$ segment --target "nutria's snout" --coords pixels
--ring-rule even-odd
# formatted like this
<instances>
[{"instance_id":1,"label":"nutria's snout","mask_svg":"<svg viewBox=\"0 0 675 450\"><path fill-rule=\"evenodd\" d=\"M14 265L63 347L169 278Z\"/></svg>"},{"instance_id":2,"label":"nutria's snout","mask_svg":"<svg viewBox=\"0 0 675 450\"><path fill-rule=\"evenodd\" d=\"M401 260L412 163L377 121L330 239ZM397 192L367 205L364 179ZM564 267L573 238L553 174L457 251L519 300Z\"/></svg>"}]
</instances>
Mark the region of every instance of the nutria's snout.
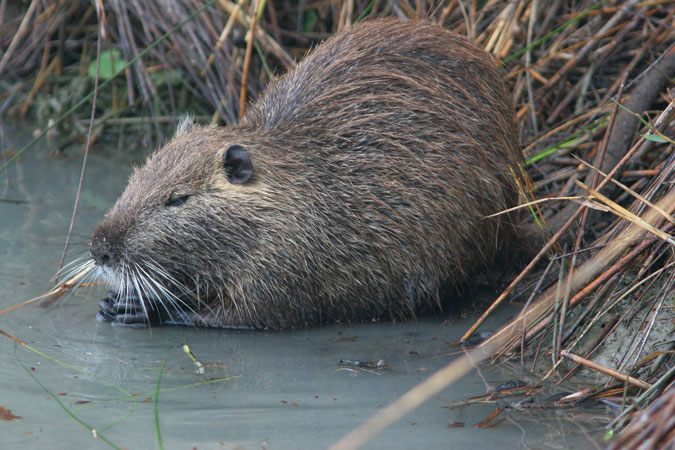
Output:
<instances>
[{"instance_id":1,"label":"nutria's snout","mask_svg":"<svg viewBox=\"0 0 675 450\"><path fill-rule=\"evenodd\" d=\"M111 227L107 221L103 221L96 229L92 235L89 245L90 247L90 253L97 266L102 267L108 267L112 268L116 266L120 260L121 250L123 243L123 237Z\"/></svg>"}]
</instances>

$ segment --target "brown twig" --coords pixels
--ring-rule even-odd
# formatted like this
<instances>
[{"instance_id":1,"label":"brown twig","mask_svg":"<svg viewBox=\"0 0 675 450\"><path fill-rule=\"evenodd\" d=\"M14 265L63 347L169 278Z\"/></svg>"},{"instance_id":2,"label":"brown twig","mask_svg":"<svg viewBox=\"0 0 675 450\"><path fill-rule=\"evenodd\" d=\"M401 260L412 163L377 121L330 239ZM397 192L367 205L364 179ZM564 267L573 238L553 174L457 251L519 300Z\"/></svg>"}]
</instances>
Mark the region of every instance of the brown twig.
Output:
<instances>
[{"instance_id":1,"label":"brown twig","mask_svg":"<svg viewBox=\"0 0 675 450\"><path fill-rule=\"evenodd\" d=\"M248 35L247 45L242 73L241 89L240 98L239 119L242 120L245 114L246 96L247 91L246 86L253 47L255 36L256 22L257 24L258 9L260 0L256 0L254 4L253 13L251 18L250 29Z\"/></svg>"},{"instance_id":2,"label":"brown twig","mask_svg":"<svg viewBox=\"0 0 675 450\"><path fill-rule=\"evenodd\" d=\"M561 356L579 364L613 377L620 380L627 382L643 389L649 389L651 385L641 380L634 378L611 369L579 356L564 350L560 352Z\"/></svg>"},{"instance_id":3,"label":"brown twig","mask_svg":"<svg viewBox=\"0 0 675 450\"><path fill-rule=\"evenodd\" d=\"M70 242L78 210L87 162L90 147L96 112L96 105L98 93L98 87L100 71L101 47L102 35L105 24L105 13L103 7L102 0L97 0L96 4L97 10L97 14L99 21L99 30L97 44L97 52L96 75L94 82L94 90L88 135L84 153L79 183L70 224L65 243L63 252L59 264L59 272L63 267ZM58 273L54 282L58 285Z\"/></svg>"},{"instance_id":4,"label":"brown twig","mask_svg":"<svg viewBox=\"0 0 675 450\"><path fill-rule=\"evenodd\" d=\"M19 43L24 37L29 30L30 21L36 8L41 3L37 0L32 0L29 7L24 16L18 30L15 34L8 48L4 53L2 58L0 61L0 74L2 74L15 51Z\"/></svg>"}]
</instances>

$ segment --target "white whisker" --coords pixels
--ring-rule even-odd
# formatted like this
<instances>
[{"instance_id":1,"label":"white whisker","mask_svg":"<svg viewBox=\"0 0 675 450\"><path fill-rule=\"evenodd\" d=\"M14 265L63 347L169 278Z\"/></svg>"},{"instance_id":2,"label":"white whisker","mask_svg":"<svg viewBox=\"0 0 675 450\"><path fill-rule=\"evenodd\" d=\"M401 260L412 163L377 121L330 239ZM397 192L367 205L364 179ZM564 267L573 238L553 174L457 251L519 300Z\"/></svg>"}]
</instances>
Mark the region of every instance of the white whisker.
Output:
<instances>
[{"instance_id":1,"label":"white whisker","mask_svg":"<svg viewBox=\"0 0 675 450\"><path fill-rule=\"evenodd\" d=\"M153 299L156 300L150 303L159 303L164 309L169 316L172 321L174 320L173 315L170 310L164 302L165 297L172 306L175 306L173 301L170 296L161 295L152 285L154 284L158 289L164 293L168 293L164 287L160 285L138 264L135 268L137 271L140 280L145 287L145 289L153 294Z\"/></svg>"}]
</instances>

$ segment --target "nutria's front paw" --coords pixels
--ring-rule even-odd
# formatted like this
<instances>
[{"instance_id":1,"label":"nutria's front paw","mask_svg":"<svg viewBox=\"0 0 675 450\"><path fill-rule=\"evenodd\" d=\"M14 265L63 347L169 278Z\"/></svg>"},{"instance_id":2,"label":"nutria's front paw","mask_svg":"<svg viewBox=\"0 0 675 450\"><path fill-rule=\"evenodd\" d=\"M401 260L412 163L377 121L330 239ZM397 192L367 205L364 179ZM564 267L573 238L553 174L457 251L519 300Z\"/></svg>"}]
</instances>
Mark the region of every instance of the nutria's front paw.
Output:
<instances>
[{"instance_id":1,"label":"nutria's front paw","mask_svg":"<svg viewBox=\"0 0 675 450\"><path fill-rule=\"evenodd\" d=\"M141 298L132 295L123 297L113 291L109 291L106 298L99 301L100 310L96 317L99 320L109 322L113 325L120 326L126 326L139 328L162 324L161 318L157 311L157 308L148 307L146 302L145 309Z\"/></svg>"}]
</instances>

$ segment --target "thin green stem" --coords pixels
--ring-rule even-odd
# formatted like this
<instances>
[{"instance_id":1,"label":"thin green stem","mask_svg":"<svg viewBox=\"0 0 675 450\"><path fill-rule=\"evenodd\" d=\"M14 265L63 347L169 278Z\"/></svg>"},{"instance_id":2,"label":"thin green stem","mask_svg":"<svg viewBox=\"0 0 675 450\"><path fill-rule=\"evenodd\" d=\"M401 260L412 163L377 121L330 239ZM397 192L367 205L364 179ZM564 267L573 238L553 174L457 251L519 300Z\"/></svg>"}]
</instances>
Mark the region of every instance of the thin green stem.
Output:
<instances>
[{"instance_id":1,"label":"thin green stem","mask_svg":"<svg viewBox=\"0 0 675 450\"><path fill-rule=\"evenodd\" d=\"M588 15L593 11L599 8L605 4L607 0L603 0L585 10L576 17L564 23L541 38L533 42L532 44L525 47L504 59L498 64L501 66L505 65L512 60L521 56L527 51L536 47L553 36L558 34L570 25L580 20Z\"/></svg>"},{"instance_id":2,"label":"thin green stem","mask_svg":"<svg viewBox=\"0 0 675 450\"><path fill-rule=\"evenodd\" d=\"M168 357L170 347L168 347L164 358L158 375L154 398L154 416L156 436L159 449L163 450L163 446L160 429L159 422L159 410L158 406L159 402L160 387L161 381Z\"/></svg>"},{"instance_id":3,"label":"thin green stem","mask_svg":"<svg viewBox=\"0 0 675 450\"><path fill-rule=\"evenodd\" d=\"M65 406L58 396L45 386L19 358L16 352L17 346L15 342L14 349L14 355L15 359L26 372L49 396L56 401L59 406L77 423L89 430L93 435L96 430L95 436L112 447L119 450L121 448L106 438L103 434L81 419ZM38 352L38 354L45 355Z\"/></svg>"}]
</instances>

